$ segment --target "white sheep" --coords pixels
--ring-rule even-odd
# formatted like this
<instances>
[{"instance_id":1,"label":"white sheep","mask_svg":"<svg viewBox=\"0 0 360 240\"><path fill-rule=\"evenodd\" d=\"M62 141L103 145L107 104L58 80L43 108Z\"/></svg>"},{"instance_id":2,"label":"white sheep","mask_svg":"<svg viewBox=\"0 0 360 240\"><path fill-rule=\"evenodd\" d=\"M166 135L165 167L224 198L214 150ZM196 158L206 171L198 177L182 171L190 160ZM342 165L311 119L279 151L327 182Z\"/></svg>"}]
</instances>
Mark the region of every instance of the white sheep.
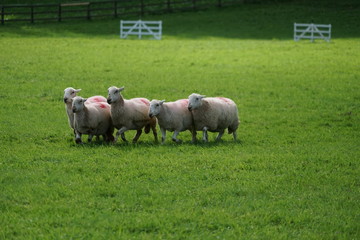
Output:
<instances>
[{"instance_id":1,"label":"white sheep","mask_svg":"<svg viewBox=\"0 0 360 240\"><path fill-rule=\"evenodd\" d=\"M149 133L151 128L156 142L158 141L157 137L156 122L156 117L150 118L148 112L150 104L149 100L145 98L124 99L120 92L124 90L124 87L118 88L113 86L108 89L108 96L107 100L111 107L111 114L114 126L118 131L116 134L115 143L120 135L123 141L127 141L124 132L130 130L138 130L133 140L135 144L142 133L142 128L146 127L145 128L145 133Z\"/></svg>"},{"instance_id":2,"label":"white sheep","mask_svg":"<svg viewBox=\"0 0 360 240\"><path fill-rule=\"evenodd\" d=\"M189 96L189 101L188 108L192 113L194 121L195 130L199 131L203 131L203 139L206 143L208 140L208 136L207 131L214 132L219 132L218 137L217 135L216 140L220 140L226 128L228 128L228 133L233 135L234 140L236 140L236 131L238 127L239 123L238 114L238 110L236 105L231 99L220 97L210 97L204 98L206 96L194 93Z\"/></svg>"},{"instance_id":3,"label":"white sheep","mask_svg":"<svg viewBox=\"0 0 360 240\"><path fill-rule=\"evenodd\" d=\"M196 132L194 129L193 121L191 112L188 109L188 99L183 99L173 102L165 102L165 100L159 101L161 100L153 100L150 102L149 117L156 116L162 135L162 143L164 143L166 138L166 131L174 132L172 138L172 140L179 143L181 140L177 138L178 134L183 131L189 130L192 134L192 142L196 142Z\"/></svg>"},{"instance_id":4,"label":"white sheep","mask_svg":"<svg viewBox=\"0 0 360 240\"><path fill-rule=\"evenodd\" d=\"M81 91L81 89L75 89L71 87L69 87L64 90L64 95L63 100L64 100L66 112L68 116L68 121L71 128L74 129L74 115L72 109L72 100L75 96L76 98L77 93ZM86 104L97 102L106 102L107 100L105 97L101 96L92 96L94 97L89 97L86 102Z\"/></svg>"},{"instance_id":5,"label":"white sheep","mask_svg":"<svg viewBox=\"0 0 360 240\"><path fill-rule=\"evenodd\" d=\"M110 105L107 103L101 102L87 103L86 105L87 99L78 96L73 98L72 103L72 110L74 114L74 130L76 135L75 140L76 143L82 143L81 138L82 134L88 134L88 141L91 142L93 135L99 137L101 134L106 141L113 141L114 139L113 135L114 129L111 118Z\"/></svg>"}]
</instances>

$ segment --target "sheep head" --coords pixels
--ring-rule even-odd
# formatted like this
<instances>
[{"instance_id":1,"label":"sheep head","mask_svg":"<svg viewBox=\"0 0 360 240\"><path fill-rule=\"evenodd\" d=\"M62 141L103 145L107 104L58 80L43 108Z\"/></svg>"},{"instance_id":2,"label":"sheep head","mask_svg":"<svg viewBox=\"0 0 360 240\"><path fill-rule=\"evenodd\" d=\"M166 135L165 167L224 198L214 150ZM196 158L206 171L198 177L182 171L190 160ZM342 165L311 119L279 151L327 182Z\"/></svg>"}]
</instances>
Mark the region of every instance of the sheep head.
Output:
<instances>
[{"instance_id":1,"label":"sheep head","mask_svg":"<svg viewBox=\"0 0 360 240\"><path fill-rule=\"evenodd\" d=\"M108 96L107 101L109 104L113 103L117 101L121 98L121 94L120 92L124 90L124 87L118 88L114 86L113 86L109 88L108 89Z\"/></svg>"},{"instance_id":2,"label":"sheep head","mask_svg":"<svg viewBox=\"0 0 360 240\"><path fill-rule=\"evenodd\" d=\"M80 97L76 96L78 97L74 97L72 101L72 109L73 113L79 112L83 110L84 106L85 103L87 99Z\"/></svg>"},{"instance_id":3,"label":"sheep head","mask_svg":"<svg viewBox=\"0 0 360 240\"><path fill-rule=\"evenodd\" d=\"M205 98L205 95L202 95L194 93L190 95L188 99L189 99L188 107L189 111L199 108L202 104L202 99Z\"/></svg>"},{"instance_id":4,"label":"sheep head","mask_svg":"<svg viewBox=\"0 0 360 240\"><path fill-rule=\"evenodd\" d=\"M64 99L63 97L64 103L71 103L71 101L75 96L76 98L76 94L82 90L80 89L75 89L71 87L69 87L64 90Z\"/></svg>"},{"instance_id":5,"label":"sheep head","mask_svg":"<svg viewBox=\"0 0 360 240\"><path fill-rule=\"evenodd\" d=\"M149 113L149 117L152 118L153 116L157 116L160 113L162 104L166 101L164 100L152 100L150 103Z\"/></svg>"}]
</instances>

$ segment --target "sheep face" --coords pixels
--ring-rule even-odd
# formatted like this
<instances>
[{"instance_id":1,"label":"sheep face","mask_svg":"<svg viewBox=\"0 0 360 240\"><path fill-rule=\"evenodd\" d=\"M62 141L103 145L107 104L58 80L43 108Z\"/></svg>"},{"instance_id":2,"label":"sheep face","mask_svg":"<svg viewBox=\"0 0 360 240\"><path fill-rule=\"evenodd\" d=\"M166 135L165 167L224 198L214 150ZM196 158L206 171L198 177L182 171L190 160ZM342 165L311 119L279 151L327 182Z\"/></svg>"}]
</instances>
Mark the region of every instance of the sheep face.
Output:
<instances>
[{"instance_id":1,"label":"sheep face","mask_svg":"<svg viewBox=\"0 0 360 240\"><path fill-rule=\"evenodd\" d=\"M206 95L202 95L194 93L189 96L189 100L188 107L189 111L199 108L202 104L202 100L205 96Z\"/></svg>"},{"instance_id":2,"label":"sheep face","mask_svg":"<svg viewBox=\"0 0 360 240\"><path fill-rule=\"evenodd\" d=\"M75 95L82 90L80 89L75 89L71 87L64 89L64 99L63 97L64 103L71 103L72 99L77 96Z\"/></svg>"},{"instance_id":3,"label":"sheep face","mask_svg":"<svg viewBox=\"0 0 360 240\"><path fill-rule=\"evenodd\" d=\"M118 88L113 86L108 89L108 95L107 102L110 104L115 102L119 100L120 98L120 92L124 90L124 87Z\"/></svg>"},{"instance_id":4,"label":"sheep face","mask_svg":"<svg viewBox=\"0 0 360 240\"><path fill-rule=\"evenodd\" d=\"M84 105L87 99L85 99L81 97L75 97L74 99L73 97L72 105L72 109L73 113L79 112L83 110L84 109Z\"/></svg>"},{"instance_id":5,"label":"sheep face","mask_svg":"<svg viewBox=\"0 0 360 240\"><path fill-rule=\"evenodd\" d=\"M159 101L161 100L152 100L150 103L149 113L149 117L151 118L158 115L160 113L162 104L166 101L165 100Z\"/></svg>"}]
</instances>

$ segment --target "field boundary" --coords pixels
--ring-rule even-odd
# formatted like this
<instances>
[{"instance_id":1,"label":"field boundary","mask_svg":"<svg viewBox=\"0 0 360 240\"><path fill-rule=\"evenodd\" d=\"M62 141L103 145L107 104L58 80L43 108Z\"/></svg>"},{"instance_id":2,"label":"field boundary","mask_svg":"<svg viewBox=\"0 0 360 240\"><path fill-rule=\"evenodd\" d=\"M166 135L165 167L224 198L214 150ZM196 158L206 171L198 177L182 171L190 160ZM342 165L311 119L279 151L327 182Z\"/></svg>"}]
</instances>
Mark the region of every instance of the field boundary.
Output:
<instances>
[{"instance_id":1,"label":"field boundary","mask_svg":"<svg viewBox=\"0 0 360 240\"><path fill-rule=\"evenodd\" d=\"M11 22L29 22L31 23L40 22L72 20L77 19L92 20L96 18L134 16L142 16L148 14L157 14L183 11L200 10L214 7L233 6L239 4L243 4L246 0L164 0L160 1L148 0L111 0L107 1L82 1L71 3L47 4L22 4L0 5L0 21L2 25Z\"/></svg>"}]
</instances>

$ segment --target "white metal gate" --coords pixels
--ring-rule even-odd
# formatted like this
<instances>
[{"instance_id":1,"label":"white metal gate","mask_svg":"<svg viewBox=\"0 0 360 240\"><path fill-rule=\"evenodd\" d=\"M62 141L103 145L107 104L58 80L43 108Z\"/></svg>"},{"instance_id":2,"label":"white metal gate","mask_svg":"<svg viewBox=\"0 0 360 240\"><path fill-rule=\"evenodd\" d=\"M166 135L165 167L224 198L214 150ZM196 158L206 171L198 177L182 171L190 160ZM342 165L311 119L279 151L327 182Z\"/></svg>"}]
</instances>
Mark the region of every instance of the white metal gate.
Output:
<instances>
[{"instance_id":1,"label":"white metal gate","mask_svg":"<svg viewBox=\"0 0 360 240\"><path fill-rule=\"evenodd\" d=\"M162 21L144 21L140 20L136 21L127 21L121 20L120 25L120 38L126 38L130 35L136 35L140 39L144 36L149 35L147 36L152 35L155 39L160 40L162 35Z\"/></svg>"},{"instance_id":2,"label":"white metal gate","mask_svg":"<svg viewBox=\"0 0 360 240\"><path fill-rule=\"evenodd\" d=\"M316 39L323 39L329 42L331 38L331 24L325 25L327 24L314 24L312 23L310 24L294 23L294 41L297 41L301 39L309 39L313 42Z\"/></svg>"}]
</instances>

